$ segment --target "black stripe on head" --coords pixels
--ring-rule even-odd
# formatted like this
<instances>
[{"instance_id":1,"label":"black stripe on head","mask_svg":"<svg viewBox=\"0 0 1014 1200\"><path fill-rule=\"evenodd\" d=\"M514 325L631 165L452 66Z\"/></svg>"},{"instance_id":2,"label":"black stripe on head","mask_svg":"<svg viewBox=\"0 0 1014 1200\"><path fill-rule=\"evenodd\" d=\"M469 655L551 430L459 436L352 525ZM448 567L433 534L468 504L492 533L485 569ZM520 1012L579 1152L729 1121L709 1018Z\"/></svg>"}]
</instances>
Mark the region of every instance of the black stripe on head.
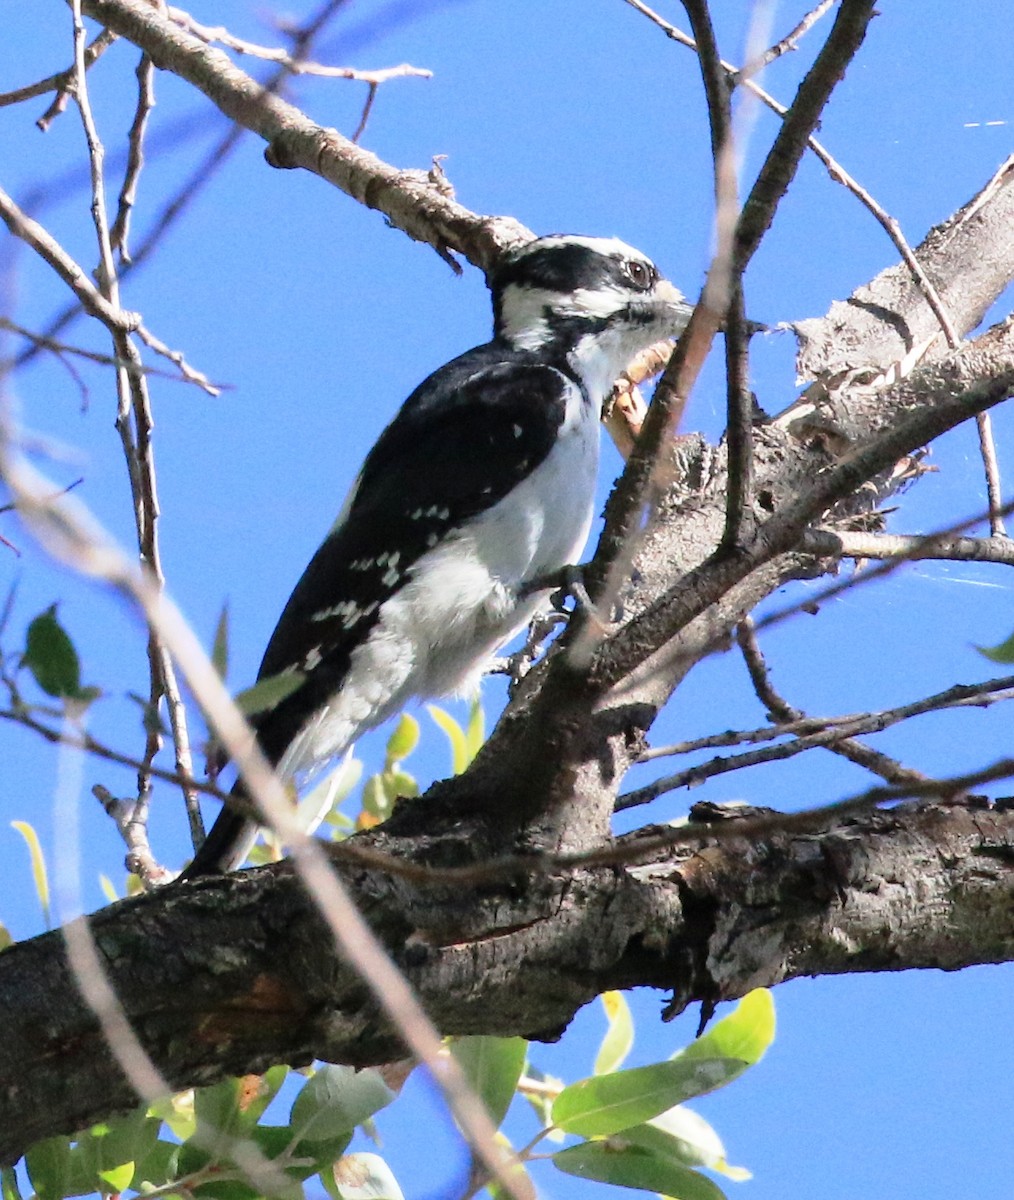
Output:
<instances>
[{"instance_id":1,"label":"black stripe on head","mask_svg":"<svg viewBox=\"0 0 1014 1200\"><path fill-rule=\"evenodd\" d=\"M613 286L621 289L648 290L659 277L654 265L639 256L632 260L629 250L625 254L622 244L609 239L573 238L563 235L551 235L534 241L503 256L491 273L490 286L495 296L511 285L563 293ZM643 265L643 283L632 277L629 264L634 261Z\"/></svg>"}]
</instances>

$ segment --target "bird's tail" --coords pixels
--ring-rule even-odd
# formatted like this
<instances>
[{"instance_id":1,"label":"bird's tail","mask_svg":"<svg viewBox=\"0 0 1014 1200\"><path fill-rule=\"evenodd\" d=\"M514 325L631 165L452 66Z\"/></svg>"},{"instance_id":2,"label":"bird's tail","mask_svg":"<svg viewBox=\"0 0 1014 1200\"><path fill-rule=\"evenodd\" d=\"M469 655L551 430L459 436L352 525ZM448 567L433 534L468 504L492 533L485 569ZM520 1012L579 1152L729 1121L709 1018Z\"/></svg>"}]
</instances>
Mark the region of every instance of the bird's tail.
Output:
<instances>
[{"instance_id":1,"label":"bird's tail","mask_svg":"<svg viewBox=\"0 0 1014 1200\"><path fill-rule=\"evenodd\" d=\"M221 811L191 863L181 872L180 879L187 880L206 875L227 873L237 869L249 855L261 827L257 821L243 815L234 808L226 805ZM339 798L345 794L344 783L353 751L350 744L334 769L297 804L296 818L300 829L307 834L313 834ZM241 780L236 780L230 795L249 803Z\"/></svg>"},{"instance_id":2,"label":"bird's tail","mask_svg":"<svg viewBox=\"0 0 1014 1200\"><path fill-rule=\"evenodd\" d=\"M206 875L227 873L236 869L247 857L258 835L259 824L227 805L222 809L192 861L183 871L180 878L186 880ZM230 795L239 798L245 798L246 794L241 782L237 780Z\"/></svg>"}]
</instances>

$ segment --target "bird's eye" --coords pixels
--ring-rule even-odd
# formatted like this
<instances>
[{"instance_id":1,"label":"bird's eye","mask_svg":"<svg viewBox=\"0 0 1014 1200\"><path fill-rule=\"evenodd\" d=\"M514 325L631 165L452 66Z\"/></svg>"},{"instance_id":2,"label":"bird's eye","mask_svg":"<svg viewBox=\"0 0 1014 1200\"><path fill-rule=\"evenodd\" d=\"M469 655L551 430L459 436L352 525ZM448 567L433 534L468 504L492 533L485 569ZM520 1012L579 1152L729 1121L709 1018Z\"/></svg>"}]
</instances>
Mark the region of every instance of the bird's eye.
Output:
<instances>
[{"instance_id":1,"label":"bird's eye","mask_svg":"<svg viewBox=\"0 0 1014 1200\"><path fill-rule=\"evenodd\" d=\"M642 261L630 259L625 264L625 272L632 285L641 290L647 290L653 284L653 270Z\"/></svg>"}]
</instances>

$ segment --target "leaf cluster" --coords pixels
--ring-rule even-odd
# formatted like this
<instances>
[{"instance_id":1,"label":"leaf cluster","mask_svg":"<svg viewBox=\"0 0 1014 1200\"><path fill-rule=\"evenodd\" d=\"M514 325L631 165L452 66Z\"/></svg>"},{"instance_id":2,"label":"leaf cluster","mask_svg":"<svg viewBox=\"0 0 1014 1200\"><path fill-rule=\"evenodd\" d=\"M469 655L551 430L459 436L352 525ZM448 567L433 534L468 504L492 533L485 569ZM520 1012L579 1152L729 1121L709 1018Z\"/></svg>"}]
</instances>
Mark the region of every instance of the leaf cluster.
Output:
<instances>
[{"instance_id":1,"label":"leaf cluster","mask_svg":"<svg viewBox=\"0 0 1014 1200\"><path fill-rule=\"evenodd\" d=\"M262 1075L225 1080L211 1087L189 1091L94 1126L73 1137L53 1137L34 1145L25 1158L26 1177L38 1200L90 1195L196 1196L216 1200L255 1200L262 1196L302 1200L307 1182L317 1179L333 1200L402 1200L402 1190L381 1154L349 1150L357 1127L372 1135L372 1117L397 1098L378 1070L320 1064L287 1101L299 1074L279 1065ZM455 1040L449 1048L498 1129L517 1098L528 1101L539 1122L539 1133L517 1151L501 1133L505 1170L524 1171L531 1162L546 1158L563 1173L626 1188L653 1191L687 1200L722 1200L723 1193L700 1167L736 1180L748 1173L728 1165L720 1138L704 1120L683 1106L685 1101L728 1084L761 1058L774 1036L774 1011L770 993L760 989L746 996L732 1013L667 1061L631 1069L621 1069L633 1041L633 1022L625 1000L616 992L603 998L608 1023L592 1075L567 1086L531 1068L528 1042L519 1038L468 1037ZM4 1200L22 1200L19 1172L7 1167L2 1176ZM494 1198L505 1195L499 1182L484 1180ZM542 1142L567 1143L549 1152L536 1150Z\"/></svg>"}]
</instances>

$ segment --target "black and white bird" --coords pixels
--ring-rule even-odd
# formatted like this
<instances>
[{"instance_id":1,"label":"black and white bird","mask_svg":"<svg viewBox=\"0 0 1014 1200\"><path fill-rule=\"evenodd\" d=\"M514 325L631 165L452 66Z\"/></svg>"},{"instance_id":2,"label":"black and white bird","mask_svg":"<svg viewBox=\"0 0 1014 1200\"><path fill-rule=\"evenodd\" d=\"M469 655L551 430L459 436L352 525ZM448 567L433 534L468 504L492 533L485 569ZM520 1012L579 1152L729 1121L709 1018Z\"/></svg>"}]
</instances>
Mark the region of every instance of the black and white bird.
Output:
<instances>
[{"instance_id":1,"label":"black and white bird","mask_svg":"<svg viewBox=\"0 0 1014 1200\"><path fill-rule=\"evenodd\" d=\"M493 339L440 367L411 394L370 452L335 524L310 562L286 605L263 656L258 679L290 674L295 688L274 707L251 718L261 749L280 774L298 787L413 697L445 695L470 688L496 650L524 628L549 594L525 586L577 562L590 529L597 472L602 408L618 375L641 349L683 330L692 309L645 255L618 240L549 235L503 255L489 276L494 312ZM228 807L220 814L186 876L231 870L245 857L257 826Z\"/></svg>"}]
</instances>

